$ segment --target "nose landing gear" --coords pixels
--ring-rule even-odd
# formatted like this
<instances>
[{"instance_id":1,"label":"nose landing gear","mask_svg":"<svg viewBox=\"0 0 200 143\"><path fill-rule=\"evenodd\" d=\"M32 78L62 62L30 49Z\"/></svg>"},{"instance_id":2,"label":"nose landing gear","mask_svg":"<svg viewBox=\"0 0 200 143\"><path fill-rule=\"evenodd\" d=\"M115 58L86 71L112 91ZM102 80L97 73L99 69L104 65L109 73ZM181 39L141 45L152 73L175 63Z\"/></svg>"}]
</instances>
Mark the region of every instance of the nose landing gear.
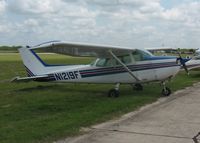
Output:
<instances>
[{"instance_id":1,"label":"nose landing gear","mask_svg":"<svg viewBox=\"0 0 200 143\"><path fill-rule=\"evenodd\" d=\"M172 93L171 92L170 88L166 87L165 82L162 82L163 87L162 92L161 92L163 96L168 96Z\"/></svg>"}]
</instances>

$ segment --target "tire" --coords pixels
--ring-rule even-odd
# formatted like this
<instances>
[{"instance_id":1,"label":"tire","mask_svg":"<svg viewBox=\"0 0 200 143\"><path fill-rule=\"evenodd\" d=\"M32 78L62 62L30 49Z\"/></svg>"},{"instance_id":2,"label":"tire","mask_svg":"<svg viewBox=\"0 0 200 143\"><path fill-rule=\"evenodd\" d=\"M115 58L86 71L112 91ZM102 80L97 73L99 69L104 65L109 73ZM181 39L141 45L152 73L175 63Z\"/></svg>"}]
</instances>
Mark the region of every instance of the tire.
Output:
<instances>
[{"instance_id":1,"label":"tire","mask_svg":"<svg viewBox=\"0 0 200 143\"><path fill-rule=\"evenodd\" d=\"M135 84L133 87L134 90L138 91L142 91L143 90L143 86L140 84Z\"/></svg>"},{"instance_id":2,"label":"tire","mask_svg":"<svg viewBox=\"0 0 200 143\"><path fill-rule=\"evenodd\" d=\"M115 98L119 97L119 91L115 89L111 89L108 93L108 97L117 97Z\"/></svg>"},{"instance_id":3,"label":"tire","mask_svg":"<svg viewBox=\"0 0 200 143\"><path fill-rule=\"evenodd\" d=\"M163 88L162 93L162 95L165 96L169 96L171 93L171 91L167 86L165 90Z\"/></svg>"}]
</instances>

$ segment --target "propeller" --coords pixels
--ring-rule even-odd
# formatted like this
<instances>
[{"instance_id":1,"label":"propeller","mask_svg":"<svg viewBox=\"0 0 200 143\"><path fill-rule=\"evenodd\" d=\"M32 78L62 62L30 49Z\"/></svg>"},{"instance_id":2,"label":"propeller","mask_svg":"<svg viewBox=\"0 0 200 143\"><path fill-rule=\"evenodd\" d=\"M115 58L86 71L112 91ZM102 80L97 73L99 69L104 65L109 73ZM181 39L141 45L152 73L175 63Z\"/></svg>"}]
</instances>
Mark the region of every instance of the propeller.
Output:
<instances>
[{"instance_id":1,"label":"propeller","mask_svg":"<svg viewBox=\"0 0 200 143\"><path fill-rule=\"evenodd\" d=\"M178 52L179 57L177 59L177 63L179 60L181 64L186 73L189 75L189 72L187 67L185 63L189 60L187 59L182 58L180 50Z\"/></svg>"}]
</instances>

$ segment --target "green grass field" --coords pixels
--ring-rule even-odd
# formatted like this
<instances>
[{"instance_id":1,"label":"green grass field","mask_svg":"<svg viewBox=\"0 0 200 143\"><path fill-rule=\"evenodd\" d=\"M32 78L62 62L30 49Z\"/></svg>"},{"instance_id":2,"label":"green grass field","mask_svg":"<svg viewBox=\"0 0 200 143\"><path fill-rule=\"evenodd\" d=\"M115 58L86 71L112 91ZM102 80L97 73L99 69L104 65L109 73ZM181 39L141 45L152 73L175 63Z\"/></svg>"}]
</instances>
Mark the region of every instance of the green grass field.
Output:
<instances>
[{"instance_id":1,"label":"green grass field","mask_svg":"<svg viewBox=\"0 0 200 143\"><path fill-rule=\"evenodd\" d=\"M18 54L1 54L0 55L0 143L24 143L51 142L70 136L77 135L83 133L79 130L83 127L87 127L94 124L118 117L123 114L134 110L146 104L154 102L161 96L160 93L162 87L158 84L148 84L144 86L144 90L139 92L132 90L131 85L122 85L120 88L121 97L117 98L107 98L107 91L114 86L102 84L98 85L92 84L93 85L85 84L66 84L44 83L28 82L30 83L10 83L9 80L18 75L25 76L24 67ZM169 85L173 91L189 86L196 82L200 81L200 71L192 71L189 77L182 71ZM76 63L76 64L80 63L84 64L93 60L90 58L76 58L52 54L44 55L43 53L42 58L51 63L65 63L69 64Z\"/></svg>"}]
</instances>

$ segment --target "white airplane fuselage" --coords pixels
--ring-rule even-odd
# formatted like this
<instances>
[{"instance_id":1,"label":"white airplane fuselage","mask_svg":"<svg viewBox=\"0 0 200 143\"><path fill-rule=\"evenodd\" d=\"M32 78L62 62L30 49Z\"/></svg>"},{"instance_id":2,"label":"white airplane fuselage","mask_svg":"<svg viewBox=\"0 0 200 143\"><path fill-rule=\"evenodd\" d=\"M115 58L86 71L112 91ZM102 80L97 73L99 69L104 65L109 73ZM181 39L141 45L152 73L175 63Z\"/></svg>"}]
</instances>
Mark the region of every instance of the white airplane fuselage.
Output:
<instances>
[{"instance_id":1,"label":"white airplane fuselage","mask_svg":"<svg viewBox=\"0 0 200 143\"><path fill-rule=\"evenodd\" d=\"M55 82L81 83L134 83L138 82L137 80L130 76L130 75L122 66L108 67L98 67L91 65L77 65L73 66L47 67L45 72L48 76L47 80ZM173 77L178 73L180 69L180 65L176 63L176 58L169 59L165 59L146 61L135 62L127 65L128 68L139 78L141 83L149 82L154 81L163 81L169 78Z\"/></svg>"}]
</instances>

